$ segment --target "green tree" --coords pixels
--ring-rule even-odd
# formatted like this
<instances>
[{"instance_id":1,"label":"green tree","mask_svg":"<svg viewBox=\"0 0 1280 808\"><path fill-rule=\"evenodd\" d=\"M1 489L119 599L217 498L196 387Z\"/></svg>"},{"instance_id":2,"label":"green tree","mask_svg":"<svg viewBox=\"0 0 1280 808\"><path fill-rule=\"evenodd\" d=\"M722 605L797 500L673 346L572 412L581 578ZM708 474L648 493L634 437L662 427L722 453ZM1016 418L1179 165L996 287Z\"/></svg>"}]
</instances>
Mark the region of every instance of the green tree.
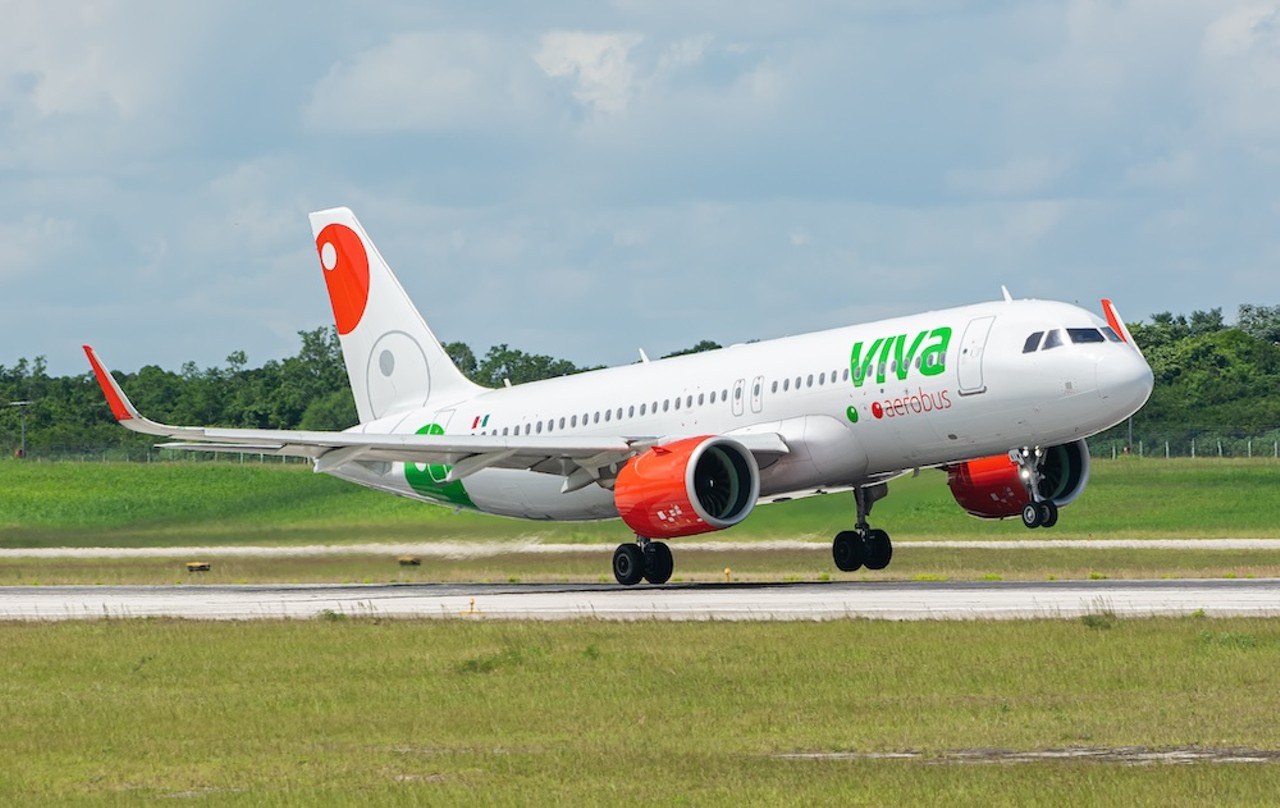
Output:
<instances>
[{"instance_id":1,"label":"green tree","mask_svg":"<svg viewBox=\"0 0 1280 808\"><path fill-rule=\"evenodd\" d=\"M1241 304L1238 311L1238 327L1255 339L1274 344L1280 343L1280 306L1270 306Z\"/></svg>"},{"instance_id":2,"label":"green tree","mask_svg":"<svg viewBox=\"0 0 1280 808\"><path fill-rule=\"evenodd\" d=\"M710 340L701 340L692 347L680 350L665 355L661 358L668 358L699 353L719 349L723 347L718 343Z\"/></svg>"}]
</instances>

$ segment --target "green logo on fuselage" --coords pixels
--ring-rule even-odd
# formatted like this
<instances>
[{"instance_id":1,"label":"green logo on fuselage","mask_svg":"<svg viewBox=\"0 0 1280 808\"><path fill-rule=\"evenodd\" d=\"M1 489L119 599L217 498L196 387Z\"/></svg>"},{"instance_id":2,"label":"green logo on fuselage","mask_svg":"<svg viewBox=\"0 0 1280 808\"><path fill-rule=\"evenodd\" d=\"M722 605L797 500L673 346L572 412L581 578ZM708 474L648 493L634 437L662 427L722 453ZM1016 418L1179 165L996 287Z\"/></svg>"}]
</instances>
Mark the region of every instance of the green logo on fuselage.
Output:
<instances>
[{"instance_id":1,"label":"green logo on fuselage","mask_svg":"<svg viewBox=\"0 0 1280 808\"><path fill-rule=\"evenodd\" d=\"M855 387L860 387L873 373L877 384L884 384L890 372L900 381L905 381L914 370L925 376L933 376L942 373L945 368L945 359L953 329L941 326L932 330L924 330L910 337L906 334L877 338L868 346L862 340L852 346L850 362L850 376Z\"/></svg>"},{"instance_id":2,"label":"green logo on fuselage","mask_svg":"<svg viewBox=\"0 0 1280 808\"><path fill-rule=\"evenodd\" d=\"M404 465L406 481L412 489L423 496L437 501L451 503L460 506L474 508L474 504L459 480L446 481L451 466L444 464L418 464L407 461ZM418 430L416 434L424 435L443 435L445 430L438 424L431 423Z\"/></svg>"}]
</instances>

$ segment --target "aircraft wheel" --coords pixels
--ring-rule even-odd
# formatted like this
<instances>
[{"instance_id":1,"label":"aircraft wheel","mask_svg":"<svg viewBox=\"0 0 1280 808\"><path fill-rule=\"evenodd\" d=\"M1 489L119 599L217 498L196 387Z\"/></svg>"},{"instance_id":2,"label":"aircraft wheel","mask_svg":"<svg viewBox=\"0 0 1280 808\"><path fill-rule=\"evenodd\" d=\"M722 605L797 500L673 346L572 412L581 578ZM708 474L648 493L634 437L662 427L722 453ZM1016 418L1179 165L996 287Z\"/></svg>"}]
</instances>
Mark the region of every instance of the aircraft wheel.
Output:
<instances>
[{"instance_id":1,"label":"aircraft wheel","mask_svg":"<svg viewBox=\"0 0 1280 808\"><path fill-rule=\"evenodd\" d=\"M861 535L853 531L842 531L835 536L833 543L833 557L836 565L841 571L852 572L862 567L866 553L866 543Z\"/></svg>"},{"instance_id":2,"label":"aircraft wheel","mask_svg":"<svg viewBox=\"0 0 1280 808\"><path fill-rule=\"evenodd\" d=\"M644 579L653 584L664 584L670 580L674 566L672 554L668 546L662 542L651 542L645 555Z\"/></svg>"},{"instance_id":3,"label":"aircraft wheel","mask_svg":"<svg viewBox=\"0 0 1280 808\"><path fill-rule=\"evenodd\" d=\"M1058 506L1052 501L1045 501L1040 504L1040 526L1046 528L1050 528L1056 525L1058 518Z\"/></svg>"},{"instance_id":4,"label":"aircraft wheel","mask_svg":"<svg viewBox=\"0 0 1280 808\"><path fill-rule=\"evenodd\" d=\"M1039 504L1035 502L1029 502L1023 507L1021 516L1024 526L1030 529L1039 527L1042 522L1042 518Z\"/></svg>"},{"instance_id":5,"label":"aircraft wheel","mask_svg":"<svg viewBox=\"0 0 1280 808\"><path fill-rule=\"evenodd\" d=\"M644 571L644 556L643 552L638 544L622 544L616 548L613 558L613 570L616 580L624 586L631 586L636 584L642 579Z\"/></svg>"},{"instance_id":6,"label":"aircraft wheel","mask_svg":"<svg viewBox=\"0 0 1280 808\"><path fill-rule=\"evenodd\" d=\"M864 563L868 570L882 570L888 566L892 558L892 546L889 535L884 530L874 529L867 533Z\"/></svg>"}]
</instances>

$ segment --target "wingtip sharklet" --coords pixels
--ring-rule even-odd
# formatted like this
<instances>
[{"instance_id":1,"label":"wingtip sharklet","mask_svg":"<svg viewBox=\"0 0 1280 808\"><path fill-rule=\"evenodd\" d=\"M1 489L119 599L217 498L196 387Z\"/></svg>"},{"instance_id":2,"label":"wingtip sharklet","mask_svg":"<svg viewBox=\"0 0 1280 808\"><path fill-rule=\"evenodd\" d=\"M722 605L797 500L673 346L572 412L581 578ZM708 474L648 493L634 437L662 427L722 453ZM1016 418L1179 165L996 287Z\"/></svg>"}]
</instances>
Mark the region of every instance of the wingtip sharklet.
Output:
<instances>
[{"instance_id":1,"label":"wingtip sharklet","mask_svg":"<svg viewBox=\"0 0 1280 808\"><path fill-rule=\"evenodd\" d=\"M122 423L138 418L138 412L90 345L84 344L83 348L92 370L112 412L117 421Z\"/></svg>"}]
</instances>

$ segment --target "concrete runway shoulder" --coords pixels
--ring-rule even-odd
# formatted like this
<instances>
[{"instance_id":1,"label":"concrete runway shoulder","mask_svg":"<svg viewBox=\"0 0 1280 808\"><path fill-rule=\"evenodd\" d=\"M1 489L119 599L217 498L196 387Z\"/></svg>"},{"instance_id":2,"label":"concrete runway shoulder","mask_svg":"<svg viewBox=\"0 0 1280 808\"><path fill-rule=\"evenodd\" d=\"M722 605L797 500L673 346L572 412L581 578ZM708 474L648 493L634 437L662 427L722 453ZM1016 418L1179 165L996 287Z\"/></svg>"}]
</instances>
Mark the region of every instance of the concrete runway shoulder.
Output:
<instances>
[{"instance_id":1,"label":"concrete runway shoulder","mask_svg":"<svg viewBox=\"0 0 1280 808\"><path fill-rule=\"evenodd\" d=\"M458 584L94 586L0 587L0 620L45 620L163 617L203 620L305 619L332 613L354 616L461 619L776 620L886 619L890 620L1071 618L1093 613L1127 617L1181 615L1280 617L1280 579L1216 580L1176 580L1041 582L848 582L766 584L694 584L625 588L616 585Z\"/></svg>"}]
</instances>

